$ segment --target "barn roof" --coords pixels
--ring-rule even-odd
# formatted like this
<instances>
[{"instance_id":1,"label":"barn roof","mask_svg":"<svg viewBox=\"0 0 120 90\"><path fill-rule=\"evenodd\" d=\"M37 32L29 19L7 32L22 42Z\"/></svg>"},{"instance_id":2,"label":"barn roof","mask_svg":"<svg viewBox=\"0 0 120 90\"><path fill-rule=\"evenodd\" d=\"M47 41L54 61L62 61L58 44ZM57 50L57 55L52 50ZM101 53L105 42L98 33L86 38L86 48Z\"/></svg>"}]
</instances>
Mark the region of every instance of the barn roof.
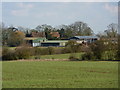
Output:
<instances>
[{"instance_id":1,"label":"barn roof","mask_svg":"<svg viewBox=\"0 0 120 90\"><path fill-rule=\"evenodd\" d=\"M69 41L67 40L50 40L46 41L46 43L64 43Z\"/></svg>"},{"instance_id":2,"label":"barn roof","mask_svg":"<svg viewBox=\"0 0 120 90\"><path fill-rule=\"evenodd\" d=\"M34 40L38 38L35 37L25 37L24 40Z\"/></svg>"},{"instance_id":3,"label":"barn roof","mask_svg":"<svg viewBox=\"0 0 120 90\"><path fill-rule=\"evenodd\" d=\"M99 38L96 36L74 36L75 38L82 39L86 39L95 38ZM73 37L72 36L72 38L73 38Z\"/></svg>"},{"instance_id":4,"label":"barn roof","mask_svg":"<svg viewBox=\"0 0 120 90\"><path fill-rule=\"evenodd\" d=\"M48 40L44 37L39 38L35 39L32 41L35 43L37 43L43 40Z\"/></svg>"}]
</instances>

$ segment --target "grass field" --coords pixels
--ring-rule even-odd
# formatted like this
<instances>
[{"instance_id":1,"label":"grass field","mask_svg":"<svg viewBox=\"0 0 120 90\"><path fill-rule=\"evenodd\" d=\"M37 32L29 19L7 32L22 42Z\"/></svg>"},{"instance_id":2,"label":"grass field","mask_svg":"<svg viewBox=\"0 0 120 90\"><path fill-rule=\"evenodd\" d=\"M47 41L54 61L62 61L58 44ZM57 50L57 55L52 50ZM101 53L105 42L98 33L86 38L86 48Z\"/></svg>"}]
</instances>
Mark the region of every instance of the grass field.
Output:
<instances>
[{"instance_id":1,"label":"grass field","mask_svg":"<svg viewBox=\"0 0 120 90\"><path fill-rule=\"evenodd\" d=\"M3 68L3 78L2 76L3 82L3 88L117 88L118 86L118 62L109 62L103 61L105 62L85 61L4 61L6 62L2 62Z\"/></svg>"},{"instance_id":2,"label":"grass field","mask_svg":"<svg viewBox=\"0 0 120 90\"><path fill-rule=\"evenodd\" d=\"M83 53L72 53L70 54L61 54L49 55L43 55L39 58L42 59L69 59L70 55L73 55L74 54L75 57L80 58L82 54Z\"/></svg>"}]
</instances>

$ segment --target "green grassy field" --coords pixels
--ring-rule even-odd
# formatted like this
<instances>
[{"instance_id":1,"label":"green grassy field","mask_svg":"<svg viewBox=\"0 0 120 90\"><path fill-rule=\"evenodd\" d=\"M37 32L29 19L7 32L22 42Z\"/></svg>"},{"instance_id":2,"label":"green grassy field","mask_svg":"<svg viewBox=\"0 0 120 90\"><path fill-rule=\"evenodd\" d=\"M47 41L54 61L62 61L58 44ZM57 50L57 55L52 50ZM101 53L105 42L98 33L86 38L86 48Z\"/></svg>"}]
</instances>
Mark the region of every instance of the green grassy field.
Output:
<instances>
[{"instance_id":1,"label":"green grassy field","mask_svg":"<svg viewBox=\"0 0 120 90\"><path fill-rule=\"evenodd\" d=\"M2 62L3 70L3 78L2 76L3 82L3 88L117 88L118 86L118 62L109 62L103 61L105 62L85 61L4 61L6 62Z\"/></svg>"},{"instance_id":2,"label":"green grassy field","mask_svg":"<svg viewBox=\"0 0 120 90\"><path fill-rule=\"evenodd\" d=\"M75 57L80 58L82 54L83 53L72 53L70 54L61 54L49 55L44 55L40 56L40 59L69 59L70 55L74 55Z\"/></svg>"}]
</instances>

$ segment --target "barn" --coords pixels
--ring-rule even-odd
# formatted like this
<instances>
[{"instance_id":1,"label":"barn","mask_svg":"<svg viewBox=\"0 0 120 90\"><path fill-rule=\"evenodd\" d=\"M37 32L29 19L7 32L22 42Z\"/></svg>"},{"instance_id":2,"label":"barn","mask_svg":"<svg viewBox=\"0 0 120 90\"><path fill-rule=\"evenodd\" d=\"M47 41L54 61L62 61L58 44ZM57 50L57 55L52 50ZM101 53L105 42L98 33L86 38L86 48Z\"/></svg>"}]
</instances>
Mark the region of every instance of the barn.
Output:
<instances>
[{"instance_id":1,"label":"barn","mask_svg":"<svg viewBox=\"0 0 120 90\"><path fill-rule=\"evenodd\" d=\"M98 40L100 39L96 36L76 36L72 37L67 40L48 40L44 37L34 38L26 38L27 42L30 44L32 44L30 45L34 47L41 46L45 47L52 46L57 46L61 47L66 45L66 43L70 40L76 40L78 44L79 43L83 43L84 42L91 43L97 40Z\"/></svg>"},{"instance_id":2,"label":"barn","mask_svg":"<svg viewBox=\"0 0 120 90\"><path fill-rule=\"evenodd\" d=\"M89 43L91 43L97 40L99 40L99 37L95 36L75 36L68 39L71 40L76 40L80 42L81 41Z\"/></svg>"},{"instance_id":3,"label":"barn","mask_svg":"<svg viewBox=\"0 0 120 90\"><path fill-rule=\"evenodd\" d=\"M45 38L39 38L32 40L32 45L33 47L40 46L46 47L49 46L62 46L60 47L65 46L66 42L68 42L68 40L48 40Z\"/></svg>"},{"instance_id":4,"label":"barn","mask_svg":"<svg viewBox=\"0 0 120 90\"><path fill-rule=\"evenodd\" d=\"M44 37L42 37L40 38L34 39L32 43L32 45L33 47L40 46L42 45L40 44L47 41L48 40Z\"/></svg>"},{"instance_id":5,"label":"barn","mask_svg":"<svg viewBox=\"0 0 120 90\"><path fill-rule=\"evenodd\" d=\"M69 40L49 40L45 42L43 42L42 41L41 46L61 46L59 47L65 46L68 41Z\"/></svg>"},{"instance_id":6,"label":"barn","mask_svg":"<svg viewBox=\"0 0 120 90\"><path fill-rule=\"evenodd\" d=\"M25 38L26 43L27 43L34 47L43 46L43 47L46 46L44 47L51 46L62 46L60 47L67 45L65 44L69 41L67 40L48 40L44 37L41 37L37 38Z\"/></svg>"}]
</instances>

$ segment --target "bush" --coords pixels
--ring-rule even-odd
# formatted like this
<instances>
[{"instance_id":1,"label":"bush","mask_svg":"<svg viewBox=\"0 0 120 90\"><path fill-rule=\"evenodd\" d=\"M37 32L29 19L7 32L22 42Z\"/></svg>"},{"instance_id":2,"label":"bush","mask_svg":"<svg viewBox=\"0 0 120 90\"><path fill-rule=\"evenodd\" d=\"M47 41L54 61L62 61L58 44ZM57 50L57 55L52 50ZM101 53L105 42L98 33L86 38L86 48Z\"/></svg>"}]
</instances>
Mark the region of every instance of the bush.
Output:
<instances>
[{"instance_id":1,"label":"bush","mask_svg":"<svg viewBox=\"0 0 120 90\"><path fill-rule=\"evenodd\" d=\"M2 54L2 59L5 60L12 60L23 59L27 59L31 56L33 51L30 51L33 49L26 47L21 47L17 48L14 50L8 49L10 48L5 47L4 49L3 47Z\"/></svg>"},{"instance_id":2,"label":"bush","mask_svg":"<svg viewBox=\"0 0 120 90\"><path fill-rule=\"evenodd\" d=\"M68 47L66 47L62 49L62 54L69 53L71 53L71 49Z\"/></svg>"},{"instance_id":3,"label":"bush","mask_svg":"<svg viewBox=\"0 0 120 90\"><path fill-rule=\"evenodd\" d=\"M49 53L48 48L41 48L41 55L49 55Z\"/></svg>"},{"instance_id":4,"label":"bush","mask_svg":"<svg viewBox=\"0 0 120 90\"><path fill-rule=\"evenodd\" d=\"M91 52L91 48L88 46L82 45L80 49L81 49L81 52Z\"/></svg>"},{"instance_id":5,"label":"bush","mask_svg":"<svg viewBox=\"0 0 120 90\"><path fill-rule=\"evenodd\" d=\"M7 54L9 52L9 48L7 47L3 47L2 50L2 54L3 56Z\"/></svg>"},{"instance_id":6,"label":"bush","mask_svg":"<svg viewBox=\"0 0 120 90\"><path fill-rule=\"evenodd\" d=\"M35 47L32 49L34 55L42 55L42 51L43 51L41 48Z\"/></svg>"},{"instance_id":7,"label":"bush","mask_svg":"<svg viewBox=\"0 0 120 90\"><path fill-rule=\"evenodd\" d=\"M96 58L96 59L100 59L98 60L102 59L102 54L105 52L106 48L106 47L103 40L98 40L100 41L97 41L91 44L90 46L91 50ZM88 54L89 54L89 53L88 52Z\"/></svg>"},{"instance_id":8,"label":"bush","mask_svg":"<svg viewBox=\"0 0 120 90\"><path fill-rule=\"evenodd\" d=\"M49 55L55 54L55 52L53 47L49 47L47 48Z\"/></svg>"},{"instance_id":9,"label":"bush","mask_svg":"<svg viewBox=\"0 0 120 90\"><path fill-rule=\"evenodd\" d=\"M54 54L62 54L62 49L63 51L64 47L62 48L63 47L59 48L61 47L55 47L54 50Z\"/></svg>"},{"instance_id":10,"label":"bush","mask_svg":"<svg viewBox=\"0 0 120 90\"><path fill-rule=\"evenodd\" d=\"M116 55L116 59L119 60L120 60L120 34L118 34L118 45L117 50L118 48Z\"/></svg>"},{"instance_id":11,"label":"bush","mask_svg":"<svg viewBox=\"0 0 120 90\"><path fill-rule=\"evenodd\" d=\"M14 50L10 50L9 48L5 47L4 49L3 47L2 54L2 59L3 61L8 60L17 60L18 58L18 57L15 52Z\"/></svg>"},{"instance_id":12,"label":"bush","mask_svg":"<svg viewBox=\"0 0 120 90\"><path fill-rule=\"evenodd\" d=\"M21 48L16 49L15 54L16 52L17 57L20 59L28 59L32 54L32 52L30 48L25 47L21 47Z\"/></svg>"},{"instance_id":13,"label":"bush","mask_svg":"<svg viewBox=\"0 0 120 90\"><path fill-rule=\"evenodd\" d=\"M119 48L116 54L116 60L120 60L120 48Z\"/></svg>"},{"instance_id":14,"label":"bush","mask_svg":"<svg viewBox=\"0 0 120 90\"><path fill-rule=\"evenodd\" d=\"M86 53L82 55L82 60L94 60L95 58L92 52L86 52Z\"/></svg>"}]
</instances>

